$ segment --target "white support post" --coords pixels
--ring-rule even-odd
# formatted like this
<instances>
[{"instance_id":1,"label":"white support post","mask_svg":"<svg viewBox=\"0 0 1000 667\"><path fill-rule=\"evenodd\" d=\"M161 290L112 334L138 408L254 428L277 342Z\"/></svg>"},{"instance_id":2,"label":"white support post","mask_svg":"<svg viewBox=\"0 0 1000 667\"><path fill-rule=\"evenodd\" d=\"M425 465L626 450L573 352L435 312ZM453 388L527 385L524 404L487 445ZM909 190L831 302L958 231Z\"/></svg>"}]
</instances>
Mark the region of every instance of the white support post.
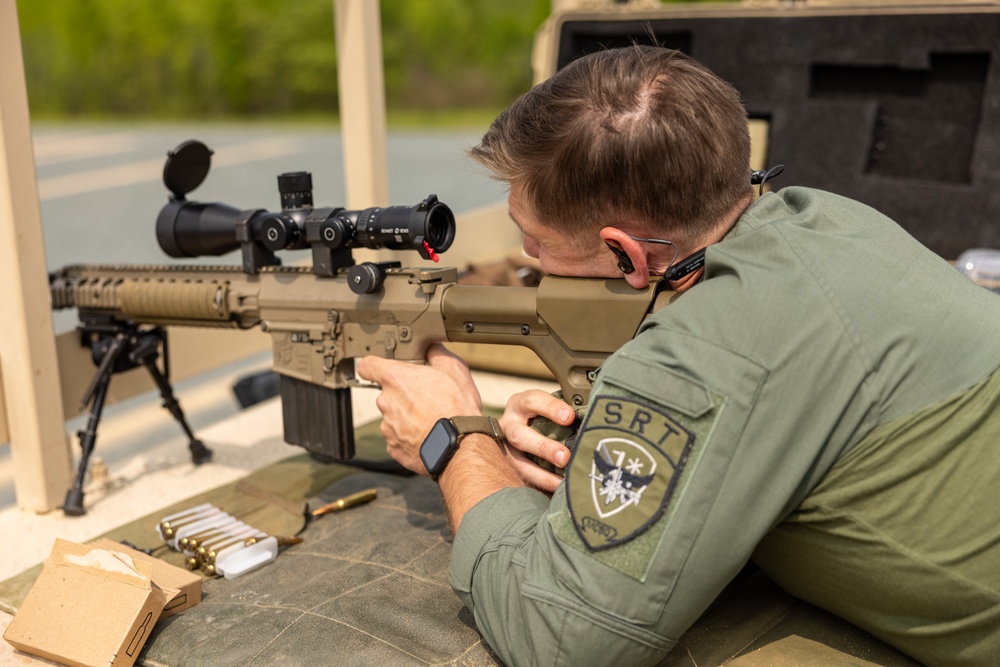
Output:
<instances>
[{"instance_id":1,"label":"white support post","mask_svg":"<svg viewBox=\"0 0 1000 667\"><path fill-rule=\"evenodd\" d=\"M339 101L345 165L346 206L351 210L390 204L387 172L386 119L381 32L378 0L335 0L335 23L337 48Z\"/></svg>"},{"instance_id":2,"label":"white support post","mask_svg":"<svg viewBox=\"0 0 1000 667\"><path fill-rule=\"evenodd\" d=\"M12 448L17 504L24 510L39 512L52 510L60 505L71 481L72 460L68 446L60 387L34 158L16 0L0 0L0 315L4 323L0 343L0 375L3 387L3 405Z\"/></svg>"}]
</instances>

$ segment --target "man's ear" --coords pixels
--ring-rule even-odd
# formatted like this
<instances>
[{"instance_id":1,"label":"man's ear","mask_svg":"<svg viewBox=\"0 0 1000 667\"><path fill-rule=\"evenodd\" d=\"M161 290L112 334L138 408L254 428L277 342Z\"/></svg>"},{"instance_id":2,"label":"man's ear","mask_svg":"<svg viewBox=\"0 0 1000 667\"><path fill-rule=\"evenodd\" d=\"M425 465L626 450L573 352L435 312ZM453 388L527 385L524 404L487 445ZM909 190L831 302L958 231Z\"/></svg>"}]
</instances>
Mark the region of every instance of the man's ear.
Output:
<instances>
[{"instance_id":1,"label":"man's ear","mask_svg":"<svg viewBox=\"0 0 1000 667\"><path fill-rule=\"evenodd\" d=\"M649 283L649 268L645 250L640 243L631 238L627 233L617 227L603 227L599 234L602 240L616 257L617 266L631 286L637 289L644 289Z\"/></svg>"},{"instance_id":2,"label":"man's ear","mask_svg":"<svg viewBox=\"0 0 1000 667\"><path fill-rule=\"evenodd\" d=\"M616 256L618 269L624 274L629 274L634 272L634 266L630 258L626 252L610 243L606 243L607 248Z\"/></svg>"}]
</instances>

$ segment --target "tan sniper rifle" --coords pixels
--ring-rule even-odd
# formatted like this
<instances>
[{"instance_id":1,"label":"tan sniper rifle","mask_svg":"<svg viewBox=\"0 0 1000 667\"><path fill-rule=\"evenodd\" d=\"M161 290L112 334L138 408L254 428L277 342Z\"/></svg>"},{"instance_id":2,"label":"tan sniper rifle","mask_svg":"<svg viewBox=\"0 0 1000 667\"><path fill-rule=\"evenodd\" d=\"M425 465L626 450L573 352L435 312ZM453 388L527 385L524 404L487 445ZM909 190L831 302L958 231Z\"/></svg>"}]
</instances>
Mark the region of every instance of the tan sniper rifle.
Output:
<instances>
[{"instance_id":1,"label":"tan sniper rifle","mask_svg":"<svg viewBox=\"0 0 1000 667\"><path fill-rule=\"evenodd\" d=\"M68 266L50 277L53 308L77 307L83 333L90 337L98 372L83 401L94 399L93 424L79 434L84 458L63 510L82 514L82 479L94 439L107 382L113 372L145 365L157 380L167 406L189 434L194 461L207 460L211 454L191 433L163 375L155 365L155 350L165 342L164 325L244 328L259 327L273 338L273 369L279 374L285 439L321 457L342 461L354 455L353 425L350 396L355 359L368 355L422 362L429 345L438 341L527 346L553 373L569 402L583 406L588 400L592 373L613 352L630 340L658 297L655 286L639 291L622 280L544 277L537 287L460 285L456 268L403 268L396 262L354 264L350 246L412 248L428 258L448 249L454 237L454 216L433 194L418 206L352 211L312 208L310 176L303 172L279 175L283 212L242 211L220 204L200 204L183 197L207 175L210 151L198 142L187 142L171 153L163 178L174 195L158 217L157 234L161 247L172 256L216 255L242 248L242 267L90 265ZM281 267L273 254L275 250L312 247L312 267Z\"/></svg>"}]
</instances>

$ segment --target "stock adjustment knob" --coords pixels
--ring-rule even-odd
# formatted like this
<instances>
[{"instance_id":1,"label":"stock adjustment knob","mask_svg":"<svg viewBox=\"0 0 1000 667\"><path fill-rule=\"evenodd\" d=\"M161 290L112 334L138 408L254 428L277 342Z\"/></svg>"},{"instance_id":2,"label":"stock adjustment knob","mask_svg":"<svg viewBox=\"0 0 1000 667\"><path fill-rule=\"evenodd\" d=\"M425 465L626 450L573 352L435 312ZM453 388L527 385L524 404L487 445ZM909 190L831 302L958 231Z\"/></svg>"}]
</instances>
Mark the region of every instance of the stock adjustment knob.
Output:
<instances>
[{"instance_id":1,"label":"stock adjustment knob","mask_svg":"<svg viewBox=\"0 0 1000 667\"><path fill-rule=\"evenodd\" d=\"M347 276L348 283L351 290L358 295L371 294L378 291L382 286L384 279L384 275L374 263L369 262L365 262L349 268Z\"/></svg>"}]
</instances>

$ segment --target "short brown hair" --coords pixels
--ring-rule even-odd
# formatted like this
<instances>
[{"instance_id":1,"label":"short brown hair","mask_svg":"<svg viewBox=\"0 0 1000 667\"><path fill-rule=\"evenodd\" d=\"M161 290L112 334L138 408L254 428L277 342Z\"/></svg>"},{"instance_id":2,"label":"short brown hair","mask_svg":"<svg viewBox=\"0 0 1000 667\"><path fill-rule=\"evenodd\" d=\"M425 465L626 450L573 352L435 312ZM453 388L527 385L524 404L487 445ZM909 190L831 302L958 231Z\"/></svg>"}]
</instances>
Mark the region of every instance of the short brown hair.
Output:
<instances>
[{"instance_id":1,"label":"short brown hair","mask_svg":"<svg viewBox=\"0 0 1000 667\"><path fill-rule=\"evenodd\" d=\"M639 46L605 50L580 58L517 99L499 115L470 155L498 179L520 188L544 224L571 233L634 220L645 222L658 232L698 235L709 229L751 192L749 177L750 140L745 111L738 92L699 63L681 53L663 47Z\"/></svg>"}]
</instances>

